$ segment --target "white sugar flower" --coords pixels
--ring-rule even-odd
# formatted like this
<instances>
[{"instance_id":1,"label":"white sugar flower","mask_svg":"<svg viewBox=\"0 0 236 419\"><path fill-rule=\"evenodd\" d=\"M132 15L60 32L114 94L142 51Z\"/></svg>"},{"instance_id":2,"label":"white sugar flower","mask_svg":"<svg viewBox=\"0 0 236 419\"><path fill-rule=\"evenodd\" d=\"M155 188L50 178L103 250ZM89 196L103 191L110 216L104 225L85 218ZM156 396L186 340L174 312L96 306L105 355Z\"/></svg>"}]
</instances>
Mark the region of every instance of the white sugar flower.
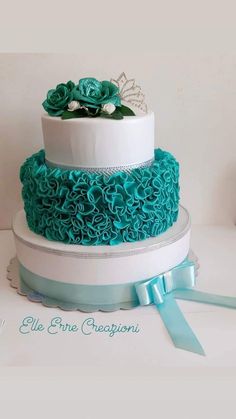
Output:
<instances>
[{"instance_id":1,"label":"white sugar flower","mask_svg":"<svg viewBox=\"0 0 236 419\"><path fill-rule=\"evenodd\" d=\"M113 113L114 112L116 108L114 104L112 103L106 103L108 104L103 104L102 107L102 111L105 113L109 114L109 115Z\"/></svg>"},{"instance_id":2,"label":"white sugar flower","mask_svg":"<svg viewBox=\"0 0 236 419\"><path fill-rule=\"evenodd\" d=\"M74 111L80 108L81 106L79 102L80 101L76 101L75 100L71 101L68 105L68 111Z\"/></svg>"}]
</instances>

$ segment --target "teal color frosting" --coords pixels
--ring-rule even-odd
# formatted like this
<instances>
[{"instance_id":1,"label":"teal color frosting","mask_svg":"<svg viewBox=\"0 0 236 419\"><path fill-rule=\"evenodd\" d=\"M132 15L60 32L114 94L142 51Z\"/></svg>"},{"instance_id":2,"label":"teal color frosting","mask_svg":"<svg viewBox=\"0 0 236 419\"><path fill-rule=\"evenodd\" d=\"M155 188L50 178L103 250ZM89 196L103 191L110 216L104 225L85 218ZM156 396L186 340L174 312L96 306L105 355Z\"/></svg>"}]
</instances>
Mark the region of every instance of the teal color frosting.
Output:
<instances>
[{"instance_id":1,"label":"teal color frosting","mask_svg":"<svg viewBox=\"0 0 236 419\"><path fill-rule=\"evenodd\" d=\"M22 193L27 220L30 229L50 240L73 244L92 245L114 245L124 242L134 242L156 236L165 231L177 220L179 204L179 164L170 153L157 149L155 153L155 159L151 166L134 169L129 173L121 171L111 175L99 174L78 170L69 170L48 167L45 162L45 152L42 150L28 158L22 166L20 172L20 178L23 185Z\"/></svg>"}]
</instances>

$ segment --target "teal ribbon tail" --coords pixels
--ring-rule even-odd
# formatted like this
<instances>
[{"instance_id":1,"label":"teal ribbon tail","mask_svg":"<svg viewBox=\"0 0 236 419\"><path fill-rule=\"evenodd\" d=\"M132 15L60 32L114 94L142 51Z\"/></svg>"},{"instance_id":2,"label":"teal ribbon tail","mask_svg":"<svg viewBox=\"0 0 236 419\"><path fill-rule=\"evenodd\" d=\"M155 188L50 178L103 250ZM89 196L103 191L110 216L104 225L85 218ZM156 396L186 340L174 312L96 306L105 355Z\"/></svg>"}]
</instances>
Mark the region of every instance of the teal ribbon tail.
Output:
<instances>
[{"instance_id":1,"label":"teal ribbon tail","mask_svg":"<svg viewBox=\"0 0 236 419\"><path fill-rule=\"evenodd\" d=\"M172 294L170 294L165 296L165 301L161 304L156 305L165 326L174 344L177 348L189 351L201 355L205 355L204 349L202 347L196 336L193 332L191 328L188 324L179 307Z\"/></svg>"},{"instance_id":2,"label":"teal ribbon tail","mask_svg":"<svg viewBox=\"0 0 236 419\"><path fill-rule=\"evenodd\" d=\"M22 265L20 265L20 277L24 288L20 288L28 297L34 301L45 301L45 305L59 306L65 309L79 309L82 311L89 312L98 310L107 311L112 311L121 308L130 308L139 305L144 306L155 305L170 336L174 344L177 348L192 352L201 355L205 355L204 350L182 313L176 301L178 299L208 304L236 309L236 297L222 296L214 294L202 292L194 289L196 280L196 268L194 262L189 259L185 259L184 261L169 271L157 276L144 281L139 281L135 283L100 285L92 285L68 284L68 281L60 282L37 275L29 271Z\"/></svg>"},{"instance_id":3,"label":"teal ribbon tail","mask_svg":"<svg viewBox=\"0 0 236 419\"><path fill-rule=\"evenodd\" d=\"M236 297L224 296L208 293L203 292L191 289L184 289L180 290L177 290L173 291L173 296L178 299L192 301L206 304L210 304L227 308L235 308L236 310Z\"/></svg>"}]
</instances>

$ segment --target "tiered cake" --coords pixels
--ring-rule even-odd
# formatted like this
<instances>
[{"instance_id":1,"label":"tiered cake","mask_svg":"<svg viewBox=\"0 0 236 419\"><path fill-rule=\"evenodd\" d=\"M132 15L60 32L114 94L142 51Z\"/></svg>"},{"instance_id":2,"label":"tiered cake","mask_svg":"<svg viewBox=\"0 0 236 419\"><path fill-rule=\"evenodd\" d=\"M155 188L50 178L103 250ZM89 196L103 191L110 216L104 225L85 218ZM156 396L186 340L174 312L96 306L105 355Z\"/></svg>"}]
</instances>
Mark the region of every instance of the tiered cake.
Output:
<instances>
[{"instance_id":1,"label":"tiered cake","mask_svg":"<svg viewBox=\"0 0 236 419\"><path fill-rule=\"evenodd\" d=\"M183 262L189 251L190 222L187 211L179 206L179 165L170 153L154 148L154 113L147 110L140 89L133 80L128 80L123 73L117 80L100 82L93 78L81 79L77 85L71 82L61 84L49 91L43 105L47 113L42 118L44 149L28 158L21 168L20 176L23 186L24 211L18 212L13 223L21 281L30 289L36 291L59 306L84 310L127 308L137 305L138 298L132 285L139 281L146 280L170 269Z\"/></svg>"}]
</instances>

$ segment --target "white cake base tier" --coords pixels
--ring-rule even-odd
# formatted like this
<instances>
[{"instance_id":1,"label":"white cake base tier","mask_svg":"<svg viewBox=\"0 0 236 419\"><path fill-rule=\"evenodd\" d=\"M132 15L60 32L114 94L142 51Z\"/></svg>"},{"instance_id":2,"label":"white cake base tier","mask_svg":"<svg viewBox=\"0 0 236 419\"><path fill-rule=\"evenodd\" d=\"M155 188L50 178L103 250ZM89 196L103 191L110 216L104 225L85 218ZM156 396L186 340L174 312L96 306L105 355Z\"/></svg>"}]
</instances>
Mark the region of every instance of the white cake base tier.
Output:
<instances>
[{"instance_id":1,"label":"white cake base tier","mask_svg":"<svg viewBox=\"0 0 236 419\"><path fill-rule=\"evenodd\" d=\"M134 167L151 163L154 157L154 115L151 111L150 113L138 116L125 117L121 120L116 120L101 118L83 118L63 120L59 117L51 117L47 115L42 115L42 125L46 157L48 165L65 168L78 169L105 169L114 168L118 171L121 166L123 171L126 167Z\"/></svg>"},{"instance_id":2,"label":"white cake base tier","mask_svg":"<svg viewBox=\"0 0 236 419\"><path fill-rule=\"evenodd\" d=\"M133 243L126 243L115 246L86 246L65 244L60 242L53 242L30 231L27 224L24 211L18 212L13 221L13 230L15 237L17 256L20 263L29 271L45 278L64 283L87 285L98 285L121 284L130 283L147 279L160 274L169 270L183 261L186 257L189 251L190 243L190 218L186 209L180 207L179 217L176 223L164 233L155 238L151 238L146 240Z\"/></svg>"}]
</instances>

